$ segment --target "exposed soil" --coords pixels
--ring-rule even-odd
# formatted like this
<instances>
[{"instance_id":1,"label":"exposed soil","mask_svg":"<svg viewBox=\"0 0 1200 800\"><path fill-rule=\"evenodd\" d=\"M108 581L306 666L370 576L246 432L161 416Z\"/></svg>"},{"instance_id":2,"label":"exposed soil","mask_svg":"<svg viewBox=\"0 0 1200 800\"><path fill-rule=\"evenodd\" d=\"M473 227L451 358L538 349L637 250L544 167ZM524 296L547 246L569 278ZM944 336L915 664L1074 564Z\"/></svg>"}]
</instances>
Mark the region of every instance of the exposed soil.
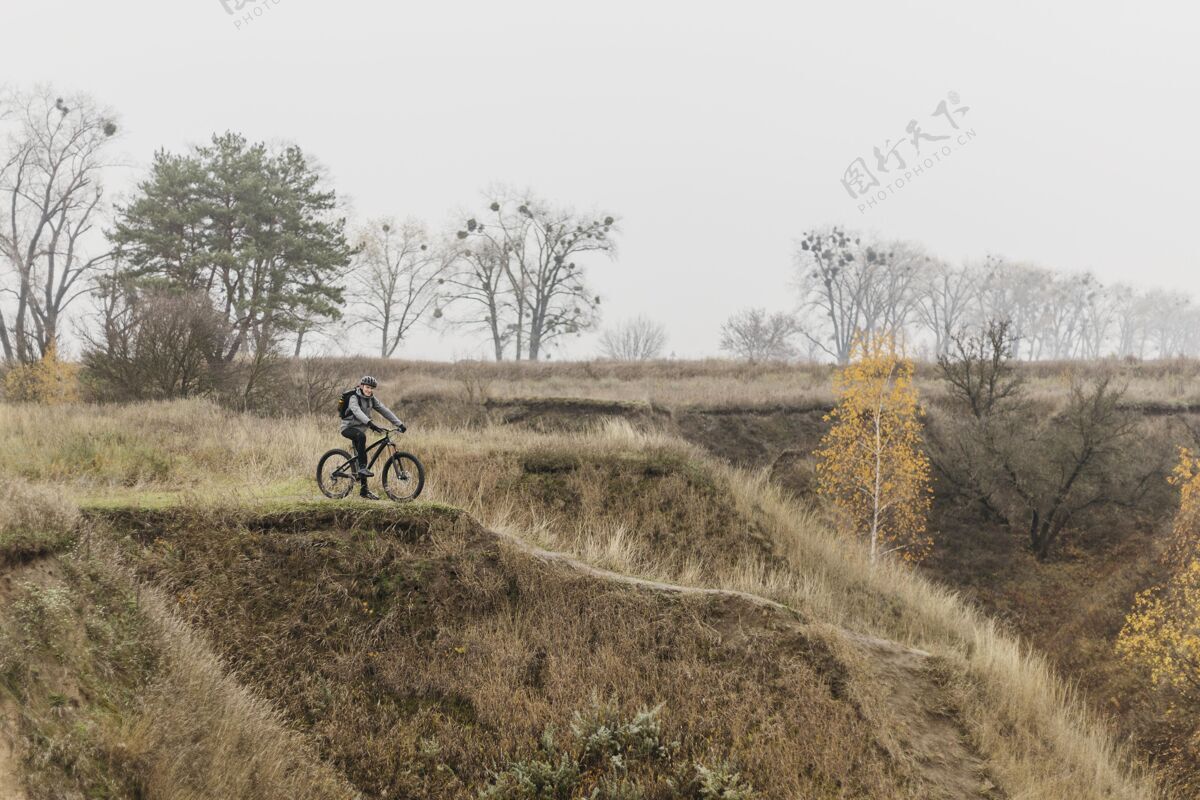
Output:
<instances>
[{"instance_id":1,"label":"exposed soil","mask_svg":"<svg viewBox=\"0 0 1200 800\"><path fill-rule=\"evenodd\" d=\"M983 758L971 741L968 732L959 719L937 673L937 662L928 653L884 640L848 634L849 638L859 646L867 668L888 694L891 712L895 715L890 733L900 740L904 748L914 759L929 788L928 797L933 799L980 798L998 800L1007 796L992 780Z\"/></svg>"},{"instance_id":2,"label":"exposed soil","mask_svg":"<svg viewBox=\"0 0 1200 800\"><path fill-rule=\"evenodd\" d=\"M580 431L592 428L605 419L621 419L641 430L664 431L678 436L738 466L754 468L772 465L784 452L809 453L815 448L826 428L823 418L830 408L822 405L776 405L757 407L692 407L672 409L652 404L566 398L535 398L531 399L487 399L471 414L466 405L459 403L458 414L462 423L487 421L493 424L515 425L543 432ZM405 405L414 418L423 416L444 420L452 401L438 403L426 398L419 398Z\"/></svg>"},{"instance_id":3,"label":"exposed soil","mask_svg":"<svg viewBox=\"0 0 1200 800\"><path fill-rule=\"evenodd\" d=\"M807 454L815 450L827 426L822 417L830 410L826 406L775 406L759 408L731 408L691 409L675 412L674 417L680 436L737 466L753 468L772 465L784 452L793 451Z\"/></svg>"},{"instance_id":4,"label":"exposed soil","mask_svg":"<svg viewBox=\"0 0 1200 800\"><path fill-rule=\"evenodd\" d=\"M599 419L615 417L627 420L641 428L669 427L671 415L667 410L650 404L563 398L501 400L489 399L483 404L494 422L519 425L543 432L573 430L580 430L593 425Z\"/></svg>"}]
</instances>

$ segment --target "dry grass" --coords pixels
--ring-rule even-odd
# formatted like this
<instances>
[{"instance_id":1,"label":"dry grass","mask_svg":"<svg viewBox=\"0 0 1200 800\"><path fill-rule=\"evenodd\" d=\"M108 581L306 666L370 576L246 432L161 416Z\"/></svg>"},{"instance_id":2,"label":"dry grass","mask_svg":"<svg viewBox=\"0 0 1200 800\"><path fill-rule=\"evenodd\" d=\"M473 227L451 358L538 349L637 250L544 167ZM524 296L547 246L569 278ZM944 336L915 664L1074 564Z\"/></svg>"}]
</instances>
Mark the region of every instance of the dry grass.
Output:
<instances>
[{"instance_id":1,"label":"dry grass","mask_svg":"<svg viewBox=\"0 0 1200 800\"><path fill-rule=\"evenodd\" d=\"M871 568L858 548L831 535L821 517L780 495L763 477L717 465L681 441L615 424L591 433L537 435L511 428L416 431L407 442L430 466L429 497L466 507L488 524L620 571L687 584L731 588L767 596L798 609L808 618L899 641L934 653L946 666L944 682L974 743L1009 796L1031 798L1148 797L1147 783L1134 775L1100 722L1081 711L1081 704L1043 662L951 594L901 567ZM223 480L257 479L277 486L260 492L312 492L309 473L319 452L342 443L325 417L269 422L231 415L203 402L106 409L102 417L85 407L66 413L53 431L41 430L36 410L16 408L0 419L0 470L21 472L31 478L62 480L82 491L117 486L191 490L211 497L230 493ZM141 470L149 434L174 444L156 471ZM38 442L46 459L31 462L26 456Z\"/></svg>"},{"instance_id":2,"label":"dry grass","mask_svg":"<svg viewBox=\"0 0 1200 800\"><path fill-rule=\"evenodd\" d=\"M204 400L172 403L151 403L116 406L65 406L56 412L53 425L47 425L44 407L7 404L0 415L0 472L38 482L53 483L56 490L70 493L89 488L186 488L249 485L293 479L315 473L315 455L329 447L344 444L329 419L319 419L269 420L232 413Z\"/></svg>"},{"instance_id":3,"label":"dry grass","mask_svg":"<svg viewBox=\"0 0 1200 800\"><path fill-rule=\"evenodd\" d=\"M117 557L101 538L85 536L72 551L35 559L60 548L69 531L73 540L78 513L50 490L9 483L7 498L16 501L0 506L0 531L41 531L34 540L45 544L37 552L23 544L20 563L0 564L0 710L12 712L0 714L0 748L18 742L20 789L29 800L57 800L75 797L143 797L171 800L223 798L350 800L356 796L267 705L236 684L210 650L173 617L155 591L137 586L117 565Z\"/></svg>"},{"instance_id":4,"label":"dry grass","mask_svg":"<svg viewBox=\"0 0 1200 800\"><path fill-rule=\"evenodd\" d=\"M661 704L664 724L677 737L679 762L712 765L729 762L766 797L927 797L906 765L894 762L876 746L875 728L840 687L845 681L841 664L816 633L797 625L763 624L755 607L733 598L641 591L547 566L519 551L502 548L498 539L457 514L417 509L414 516L279 534L248 527L223 527L202 513L168 517L135 534L145 545L131 555L143 577L167 588L193 622L209 631L242 677L280 705L319 742L320 750L366 794L378 797L467 797L476 793L503 764L539 755L539 735L547 725L565 733L574 716L609 698L626 715ZM649 797L699 797L667 793L665 785ZM295 516L298 529L313 525Z\"/></svg>"},{"instance_id":5,"label":"dry grass","mask_svg":"<svg viewBox=\"0 0 1200 800\"><path fill-rule=\"evenodd\" d=\"M1016 796L1070 798L1146 796L1146 787L1124 771L1125 757L1105 732L1105 725L1090 714L1043 660L945 590L901 566L871 566L862 550L829 533L830 528L816 513L795 504L766 482L765 476L707 464L713 484L726 488L744 545L736 549L699 535L681 543L675 552L660 539L647 540L645 528L612 520L622 498L597 496L599 484L583 475L566 513L547 513L545 505L532 506L518 499L494 522L519 532L533 530L546 546L571 552L616 570L694 585L717 586L765 596L803 611L808 616L848 629L901 642L941 655L955 669L952 685L964 718L1000 783ZM599 450L651 453L672 443L614 423L600 437ZM687 509L698 532L712 512L686 494L678 506ZM479 488L460 496L483 514L496 505ZM636 491L652 505L679 494L674 486L659 496L652 485L641 484ZM751 541L764 535L773 545L772 557L754 557ZM580 445L563 436L558 443L568 452Z\"/></svg>"},{"instance_id":6,"label":"dry grass","mask_svg":"<svg viewBox=\"0 0 1200 800\"><path fill-rule=\"evenodd\" d=\"M673 409L725 407L806 406L832 403L832 366L821 364L755 364L719 359L630 363L598 361L552 363L476 362L448 363L359 358L355 359L317 359L311 362L349 385L365 372L383 380L382 396L390 399L437 398L476 402L482 399L571 398L652 404ZM1116 371L1129 390L1128 398L1131 403L1179 407L1200 404L1200 360L1174 359L1139 362L1108 359L1096 362L1020 362L1017 366L1035 397L1050 398L1061 396L1069 386L1071 372ZM923 398L941 392L936 364L925 362L917 364L916 384Z\"/></svg>"},{"instance_id":7,"label":"dry grass","mask_svg":"<svg viewBox=\"0 0 1200 800\"><path fill-rule=\"evenodd\" d=\"M195 798L253 798L265 800L300 798L350 800L359 796L341 777L318 759L309 742L288 727L280 713L231 678L213 652L167 608L158 595L144 590L140 595L146 617L162 646L160 675L147 689L135 719L125 728L123 746L138 766L138 777L150 796L164 800L191 800Z\"/></svg>"},{"instance_id":8,"label":"dry grass","mask_svg":"<svg viewBox=\"0 0 1200 800\"><path fill-rule=\"evenodd\" d=\"M833 399L829 389L831 368L824 365L755 364L717 359L697 361L662 361L631 363L604 361L551 363L504 362L461 362L454 364L383 359L322 359L323 367L350 383L366 372L375 375L383 382L382 396L390 398L427 397L455 398L463 400L533 398L580 398L609 401L647 403L672 407L741 404L753 406L762 405L823 402Z\"/></svg>"},{"instance_id":9,"label":"dry grass","mask_svg":"<svg viewBox=\"0 0 1200 800\"><path fill-rule=\"evenodd\" d=\"M78 519L78 509L50 487L31 483L18 477L10 477L0 482L0 568L62 549L73 540Z\"/></svg>"}]
</instances>

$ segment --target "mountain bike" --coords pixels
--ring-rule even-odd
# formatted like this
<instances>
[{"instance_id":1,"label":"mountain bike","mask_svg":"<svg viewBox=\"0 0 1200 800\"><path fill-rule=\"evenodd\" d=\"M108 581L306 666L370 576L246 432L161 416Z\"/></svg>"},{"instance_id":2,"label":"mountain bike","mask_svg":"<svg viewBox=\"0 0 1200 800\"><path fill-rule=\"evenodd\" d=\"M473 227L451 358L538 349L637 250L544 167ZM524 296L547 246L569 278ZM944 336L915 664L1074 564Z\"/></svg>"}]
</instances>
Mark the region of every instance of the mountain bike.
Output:
<instances>
[{"instance_id":1,"label":"mountain bike","mask_svg":"<svg viewBox=\"0 0 1200 800\"><path fill-rule=\"evenodd\" d=\"M396 430L386 429L381 438L367 446L368 469L372 469L381 456L386 452L390 453L384 464L382 476L382 486L387 496L394 501L402 502L414 499L421 493L425 479L424 467L416 456L398 449L391 436ZM341 499L346 497L358 481L357 472L358 466L356 457L343 449L331 449L320 458L317 468L317 482L323 494L331 499Z\"/></svg>"}]
</instances>

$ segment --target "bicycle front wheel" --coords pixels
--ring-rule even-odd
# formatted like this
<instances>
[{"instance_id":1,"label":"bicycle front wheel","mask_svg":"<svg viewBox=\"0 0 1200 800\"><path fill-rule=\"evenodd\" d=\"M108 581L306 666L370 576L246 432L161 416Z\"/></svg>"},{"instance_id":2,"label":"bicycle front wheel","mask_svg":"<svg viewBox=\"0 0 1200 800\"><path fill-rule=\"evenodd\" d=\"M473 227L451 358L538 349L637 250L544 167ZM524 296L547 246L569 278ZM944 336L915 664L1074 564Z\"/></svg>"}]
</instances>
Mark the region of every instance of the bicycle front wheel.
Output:
<instances>
[{"instance_id":1,"label":"bicycle front wheel","mask_svg":"<svg viewBox=\"0 0 1200 800\"><path fill-rule=\"evenodd\" d=\"M319 461L317 469L317 479L318 485L324 495L333 499L341 499L347 496L354 486L356 479L354 475L356 465L351 455L346 450L334 449L324 454Z\"/></svg>"},{"instance_id":2,"label":"bicycle front wheel","mask_svg":"<svg viewBox=\"0 0 1200 800\"><path fill-rule=\"evenodd\" d=\"M423 466L416 456L405 452L398 452L389 459L384 468L382 482L385 493L393 500L401 502L415 499L422 491L425 478Z\"/></svg>"}]
</instances>

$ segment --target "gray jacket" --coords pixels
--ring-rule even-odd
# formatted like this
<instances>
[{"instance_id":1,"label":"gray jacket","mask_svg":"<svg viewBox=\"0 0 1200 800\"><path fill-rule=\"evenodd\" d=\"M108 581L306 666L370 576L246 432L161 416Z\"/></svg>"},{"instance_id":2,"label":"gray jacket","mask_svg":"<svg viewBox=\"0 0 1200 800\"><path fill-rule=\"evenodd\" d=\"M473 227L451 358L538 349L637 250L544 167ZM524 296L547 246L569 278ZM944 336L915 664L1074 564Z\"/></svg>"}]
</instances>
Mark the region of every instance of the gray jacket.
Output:
<instances>
[{"instance_id":1,"label":"gray jacket","mask_svg":"<svg viewBox=\"0 0 1200 800\"><path fill-rule=\"evenodd\" d=\"M382 403L378 398L373 396L369 398L362 394L360 390L356 390L354 394L350 397L347 405L348 413L341 419L341 430L344 431L352 427L366 427L371 423L370 414L372 410L376 410L384 417L394 425L398 426L402 424L395 414Z\"/></svg>"}]
</instances>

